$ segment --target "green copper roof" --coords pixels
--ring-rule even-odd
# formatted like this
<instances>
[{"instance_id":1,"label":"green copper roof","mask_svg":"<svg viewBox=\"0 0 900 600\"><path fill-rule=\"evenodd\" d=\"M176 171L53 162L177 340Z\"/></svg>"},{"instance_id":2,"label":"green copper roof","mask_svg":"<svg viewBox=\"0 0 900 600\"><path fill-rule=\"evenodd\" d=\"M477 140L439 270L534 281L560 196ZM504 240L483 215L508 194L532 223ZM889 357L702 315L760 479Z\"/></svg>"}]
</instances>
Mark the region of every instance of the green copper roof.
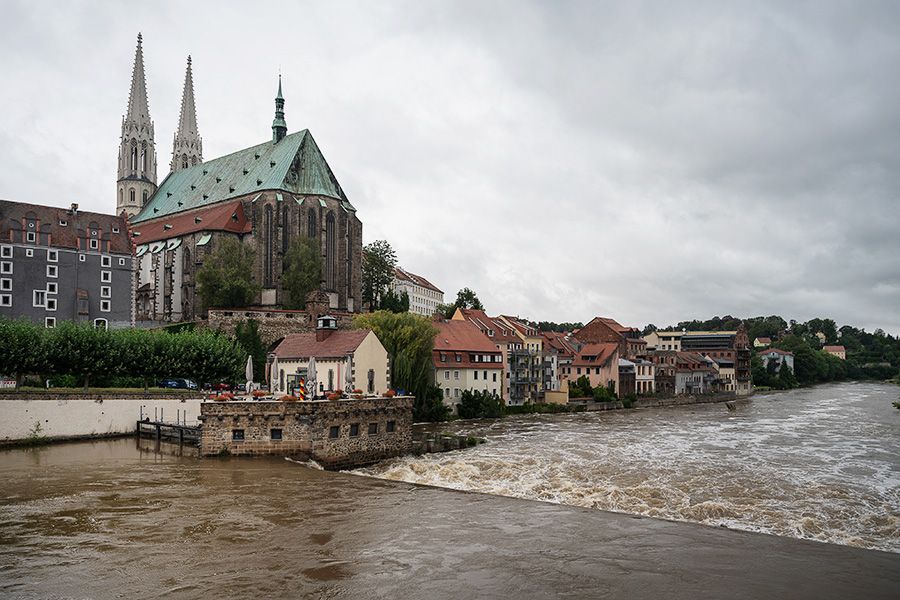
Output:
<instances>
[{"instance_id":1,"label":"green copper roof","mask_svg":"<svg viewBox=\"0 0 900 600\"><path fill-rule=\"evenodd\" d=\"M341 200L346 209L354 211L308 130L304 130L286 136L276 144L267 142L169 174L141 212L131 219L132 224L217 203L263 190L277 190L295 194L321 195Z\"/></svg>"}]
</instances>

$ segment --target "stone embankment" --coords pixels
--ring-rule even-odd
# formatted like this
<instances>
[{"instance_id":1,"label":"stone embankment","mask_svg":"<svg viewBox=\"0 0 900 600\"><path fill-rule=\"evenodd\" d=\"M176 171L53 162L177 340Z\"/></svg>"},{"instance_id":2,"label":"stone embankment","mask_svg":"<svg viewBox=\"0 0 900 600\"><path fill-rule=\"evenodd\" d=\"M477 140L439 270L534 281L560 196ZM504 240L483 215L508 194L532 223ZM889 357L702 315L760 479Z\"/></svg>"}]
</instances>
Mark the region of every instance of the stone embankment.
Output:
<instances>
[{"instance_id":1,"label":"stone embankment","mask_svg":"<svg viewBox=\"0 0 900 600\"><path fill-rule=\"evenodd\" d=\"M725 402L747 399L751 397L744 395L740 396L732 394L717 394L713 395L695 395L639 398L633 402L632 408L649 408ZM624 409L625 407L622 401L608 402L598 402L591 399L575 399L569 400L568 407L579 407L583 406L585 411L602 411Z\"/></svg>"}]
</instances>

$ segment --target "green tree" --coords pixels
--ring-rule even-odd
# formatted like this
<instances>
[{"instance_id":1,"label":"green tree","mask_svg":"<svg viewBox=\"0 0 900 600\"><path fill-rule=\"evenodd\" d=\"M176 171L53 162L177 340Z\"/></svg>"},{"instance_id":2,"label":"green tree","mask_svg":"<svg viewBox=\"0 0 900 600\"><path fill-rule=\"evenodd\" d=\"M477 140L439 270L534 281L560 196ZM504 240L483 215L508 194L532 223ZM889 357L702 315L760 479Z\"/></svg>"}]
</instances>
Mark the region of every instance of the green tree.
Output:
<instances>
[{"instance_id":1,"label":"green tree","mask_svg":"<svg viewBox=\"0 0 900 600\"><path fill-rule=\"evenodd\" d=\"M252 356L254 375L253 381L263 382L266 362L266 347L262 340L258 330L258 322L253 319L237 323L235 334L235 338L243 349L244 353ZM244 375L241 375L239 381L244 381ZM246 365L246 357L245 355L243 364Z\"/></svg>"},{"instance_id":2,"label":"green tree","mask_svg":"<svg viewBox=\"0 0 900 600\"><path fill-rule=\"evenodd\" d=\"M484 307L478 298L475 292L469 288L466 287L458 291L456 301L451 304L441 304L436 307L436 312L441 313L446 319L451 319L458 308L480 310L484 310Z\"/></svg>"},{"instance_id":3,"label":"green tree","mask_svg":"<svg viewBox=\"0 0 900 600\"><path fill-rule=\"evenodd\" d=\"M45 363L44 343L45 336L44 329L25 317L13 321L3 316L0 320L0 374L14 375L16 383L16 390L18 391L24 375L43 370Z\"/></svg>"},{"instance_id":4,"label":"green tree","mask_svg":"<svg viewBox=\"0 0 900 600\"><path fill-rule=\"evenodd\" d=\"M218 240L214 251L203 259L203 263L196 276L198 287L197 292L201 298L201 308L205 311L211 308L237 308L249 306L261 291L261 285L253 280L252 273L256 253L248 246L230 237L223 237Z\"/></svg>"},{"instance_id":5,"label":"green tree","mask_svg":"<svg viewBox=\"0 0 900 600\"><path fill-rule=\"evenodd\" d=\"M355 329L370 329L374 331L379 340L392 358L391 384L394 389L401 389L415 396L414 415L415 420L422 420L429 412L427 392L433 385L431 379L434 342L438 330L429 319L409 313L392 313L388 311L377 311L371 313L355 315L353 325Z\"/></svg>"},{"instance_id":6,"label":"green tree","mask_svg":"<svg viewBox=\"0 0 900 600\"><path fill-rule=\"evenodd\" d=\"M460 417L465 419L476 418L497 418L505 416L505 407L503 401L495 394L486 390L481 391L477 390L463 390L461 397L461 401L458 407L458 413Z\"/></svg>"},{"instance_id":7,"label":"green tree","mask_svg":"<svg viewBox=\"0 0 900 600\"><path fill-rule=\"evenodd\" d=\"M362 277L363 295L363 301L369 303L370 311L374 311L380 308L379 299L387 290L393 278L397 260L396 255L390 244L384 240L377 240L364 247L363 252Z\"/></svg>"},{"instance_id":8,"label":"green tree","mask_svg":"<svg viewBox=\"0 0 900 600\"><path fill-rule=\"evenodd\" d=\"M388 289L381 297L380 305L383 310L387 310L394 313L404 313L409 311L409 295L405 290L399 295Z\"/></svg>"},{"instance_id":9,"label":"green tree","mask_svg":"<svg viewBox=\"0 0 900 600\"><path fill-rule=\"evenodd\" d=\"M282 279L282 287L289 292L289 301L285 303L285 308L300 310L305 308L306 300L309 293L319 288L322 282L323 260L321 252L315 239L310 237L299 237L293 241L283 260L284 269Z\"/></svg>"},{"instance_id":10,"label":"green tree","mask_svg":"<svg viewBox=\"0 0 900 600\"><path fill-rule=\"evenodd\" d=\"M780 368L778 376L779 387L783 389L792 389L797 387L797 380L790 366L785 363Z\"/></svg>"},{"instance_id":11,"label":"green tree","mask_svg":"<svg viewBox=\"0 0 900 600\"><path fill-rule=\"evenodd\" d=\"M106 329L96 328L90 324L77 324L71 321L66 321L47 331L47 360L55 374L70 374L82 379L84 383L84 392L88 391L90 377L100 376L119 369L118 358L113 351L112 336Z\"/></svg>"},{"instance_id":12,"label":"green tree","mask_svg":"<svg viewBox=\"0 0 900 600\"><path fill-rule=\"evenodd\" d=\"M169 345L169 337L166 333L149 330L129 329L113 330L113 347L119 356L118 367L118 374L123 376L142 377L144 390L148 390L149 382L168 375L165 371L168 367L167 354L167 349Z\"/></svg>"}]
</instances>

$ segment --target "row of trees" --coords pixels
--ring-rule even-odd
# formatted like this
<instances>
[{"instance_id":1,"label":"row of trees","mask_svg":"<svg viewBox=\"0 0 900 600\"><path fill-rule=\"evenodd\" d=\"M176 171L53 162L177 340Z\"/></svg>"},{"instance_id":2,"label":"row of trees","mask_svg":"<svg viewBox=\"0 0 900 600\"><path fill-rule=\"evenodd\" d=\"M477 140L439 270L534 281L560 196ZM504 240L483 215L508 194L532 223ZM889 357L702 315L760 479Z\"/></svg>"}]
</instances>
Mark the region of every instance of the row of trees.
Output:
<instances>
[{"instance_id":1,"label":"row of trees","mask_svg":"<svg viewBox=\"0 0 900 600\"><path fill-rule=\"evenodd\" d=\"M86 392L91 381L118 376L142 378L145 389L159 377L183 377L203 381L241 378L248 354L239 343L213 331L168 333L164 331L128 329L108 330L69 321L62 322L55 328L45 329L27 319L10 320L0 317L0 373L15 375L17 389L25 375L39 375L43 380L55 376L72 376L83 382Z\"/></svg>"}]
</instances>

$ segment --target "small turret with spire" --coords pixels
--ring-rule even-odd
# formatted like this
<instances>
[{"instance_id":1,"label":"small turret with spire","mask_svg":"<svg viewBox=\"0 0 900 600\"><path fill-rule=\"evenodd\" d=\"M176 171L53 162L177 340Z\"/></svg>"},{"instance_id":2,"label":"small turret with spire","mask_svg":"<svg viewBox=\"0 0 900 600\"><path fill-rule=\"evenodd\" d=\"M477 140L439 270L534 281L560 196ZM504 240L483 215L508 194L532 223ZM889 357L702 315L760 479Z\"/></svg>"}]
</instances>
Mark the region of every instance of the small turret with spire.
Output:
<instances>
[{"instance_id":1,"label":"small turret with spire","mask_svg":"<svg viewBox=\"0 0 900 600\"><path fill-rule=\"evenodd\" d=\"M154 138L154 125L150 118L145 79L142 48L142 37L139 32L137 39L137 47L135 55L132 80L128 103L127 112L123 117L118 163L117 200L117 215L125 211L129 217L137 214L157 188L157 162Z\"/></svg>"},{"instance_id":2,"label":"small turret with spire","mask_svg":"<svg viewBox=\"0 0 900 600\"><path fill-rule=\"evenodd\" d=\"M193 166L202 162L202 141L198 131L195 107L192 76L191 57L188 56L180 116L178 130L174 135L172 160L170 166L171 171L173 172Z\"/></svg>"},{"instance_id":3,"label":"small turret with spire","mask_svg":"<svg viewBox=\"0 0 900 600\"><path fill-rule=\"evenodd\" d=\"M279 80L278 93L274 103L276 103L275 118L272 125L273 135L273 144L276 144L287 135L287 126L284 117L284 99L282 95L281 76L279 73Z\"/></svg>"}]
</instances>

